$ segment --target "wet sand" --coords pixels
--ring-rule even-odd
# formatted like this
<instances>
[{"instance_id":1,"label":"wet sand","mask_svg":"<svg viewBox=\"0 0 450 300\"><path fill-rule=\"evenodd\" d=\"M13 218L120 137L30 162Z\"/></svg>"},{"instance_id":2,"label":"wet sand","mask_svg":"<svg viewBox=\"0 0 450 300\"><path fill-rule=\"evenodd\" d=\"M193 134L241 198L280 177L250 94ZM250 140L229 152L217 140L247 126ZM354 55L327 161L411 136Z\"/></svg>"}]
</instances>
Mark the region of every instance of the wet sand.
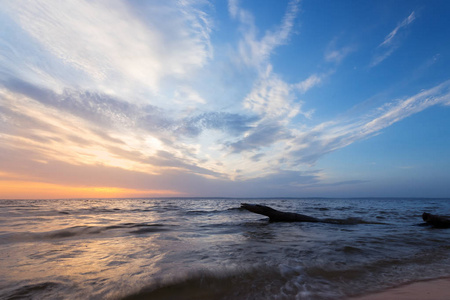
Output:
<instances>
[{"instance_id":1,"label":"wet sand","mask_svg":"<svg viewBox=\"0 0 450 300\"><path fill-rule=\"evenodd\" d=\"M362 296L350 298L349 300L383 300L387 299L406 300L446 300L450 299L450 278L442 278L438 279L418 282L407 284L380 292Z\"/></svg>"}]
</instances>

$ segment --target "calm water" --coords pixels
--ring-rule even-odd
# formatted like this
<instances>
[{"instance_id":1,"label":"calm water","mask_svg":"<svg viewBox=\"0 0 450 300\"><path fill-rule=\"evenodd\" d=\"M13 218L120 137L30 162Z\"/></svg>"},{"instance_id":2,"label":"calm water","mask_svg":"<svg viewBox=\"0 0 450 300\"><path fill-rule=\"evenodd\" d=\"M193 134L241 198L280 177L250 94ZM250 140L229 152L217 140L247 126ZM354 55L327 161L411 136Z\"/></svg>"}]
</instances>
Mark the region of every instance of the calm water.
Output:
<instances>
[{"instance_id":1,"label":"calm water","mask_svg":"<svg viewBox=\"0 0 450 300\"><path fill-rule=\"evenodd\" d=\"M420 225L423 211L450 216L450 200L438 199L197 199L93 199L86 200L0 200L0 299L269 299L343 299L407 282L450 275L450 229L435 229ZM320 218L358 218L362 221L386 224L368 224L344 225L320 223L269 223L267 218L238 208L241 202L264 204L280 210L296 212Z\"/></svg>"}]
</instances>

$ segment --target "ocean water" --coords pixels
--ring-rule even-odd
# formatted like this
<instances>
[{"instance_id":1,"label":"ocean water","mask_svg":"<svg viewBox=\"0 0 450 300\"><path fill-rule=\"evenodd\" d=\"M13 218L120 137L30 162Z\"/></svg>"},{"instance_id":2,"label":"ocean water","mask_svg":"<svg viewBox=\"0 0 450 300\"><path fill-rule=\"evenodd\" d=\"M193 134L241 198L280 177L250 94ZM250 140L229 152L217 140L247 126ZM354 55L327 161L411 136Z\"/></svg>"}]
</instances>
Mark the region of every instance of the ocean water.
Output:
<instances>
[{"instance_id":1,"label":"ocean water","mask_svg":"<svg viewBox=\"0 0 450 300\"><path fill-rule=\"evenodd\" d=\"M413 281L450 276L450 229L437 229L421 225L423 211L450 216L450 199L197 199L92 199L54 200L0 200L0 299L344 299ZM301 213L319 218L352 219L354 224L306 223L270 223L266 217L239 208L242 202L267 205L279 210Z\"/></svg>"}]
</instances>

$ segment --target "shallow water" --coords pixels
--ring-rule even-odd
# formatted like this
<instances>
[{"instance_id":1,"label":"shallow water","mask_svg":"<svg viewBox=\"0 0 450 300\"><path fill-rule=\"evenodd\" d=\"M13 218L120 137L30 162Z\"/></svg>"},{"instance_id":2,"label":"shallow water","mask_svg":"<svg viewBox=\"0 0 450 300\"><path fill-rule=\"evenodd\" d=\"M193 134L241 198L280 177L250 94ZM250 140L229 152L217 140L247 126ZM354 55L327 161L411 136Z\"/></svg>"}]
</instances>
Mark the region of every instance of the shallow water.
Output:
<instances>
[{"instance_id":1,"label":"shallow water","mask_svg":"<svg viewBox=\"0 0 450 300\"><path fill-rule=\"evenodd\" d=\"M450 275L450 229L436 229L420 225L423 211L450 216L450 201L443 199L95 199L83 200L0 200L0 299L341 299L370 292L407 282ZM352 225L321 223L270 223L267 218L238 208L241 202L264 204L283 211L297 212L319 218L330 218L357 221Z\"/></svg>"}]
</instances>

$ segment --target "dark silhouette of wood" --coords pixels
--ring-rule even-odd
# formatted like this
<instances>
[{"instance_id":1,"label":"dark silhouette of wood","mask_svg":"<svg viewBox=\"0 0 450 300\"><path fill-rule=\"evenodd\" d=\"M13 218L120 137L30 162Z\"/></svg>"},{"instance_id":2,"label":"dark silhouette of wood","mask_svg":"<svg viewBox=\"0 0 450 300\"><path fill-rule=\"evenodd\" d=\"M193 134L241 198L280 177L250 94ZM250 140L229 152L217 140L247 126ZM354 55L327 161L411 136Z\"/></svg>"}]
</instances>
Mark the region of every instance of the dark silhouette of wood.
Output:
<instances>
[{"instance_id":1,"label":"dark silhouette of wood","mask_svg":"<svg viewBox=\"0 0 450 300\"><path fill-rule=\"evenodd\" d=\"M450 228L450 218L448 217L443 216L435 215L428 213L424 212L422 215L423 220L428 224L433 226L437 228Z\"/></svg>"},{"instance_id":2,"label":"dark silhouette of wood","mask_svg":"<svg viewBox=\"0 0 450 300\"><path fill-rule=\"evenodd\" d=\"M321 219L309 216L296 213L279 211L267 206L262 205L254 204L241 203L241 208L245 209L251 212L269 217L269 222L317 222L335 224L345 225L368 224L380 224L387 225L386 223L376 222L370 222L357 218L352 217L344 219Z\"/></svg>"},{"instance_id":3,"label":"dark silhouette of wood","mask_svg":"<svg viewBox=\"0 0 450 300\"><path fill-rule=\"evenodd\" d=\"M242 203L241 207L251 212L263 215L268 216L271 222L320 222L320 220L316 218L309 216L295 213L279 211L267 206L262 205Z\"/></svg>"},{"instance_id":4,"label":"dark silhouette of wood","mask_svg":"<svg viewBox=\"0 0 450 300\"><path fill-rule=\"evenodd\" d=\"M345 224L349 225L356 224L380 224L387 225L386 223L374 222L369 222L359 219L355 218L339 219L321 219L301 214L289 212L285 212L279 211L267 206L255 204L241 203L241 208L245 209L251 212L269 217L269 222L319 222L337 224ZM437 228L450 228L450 217L435 215L428 213L424 212L422 216L423 219L427 224Z\"/></svg>"}]
</instances>

